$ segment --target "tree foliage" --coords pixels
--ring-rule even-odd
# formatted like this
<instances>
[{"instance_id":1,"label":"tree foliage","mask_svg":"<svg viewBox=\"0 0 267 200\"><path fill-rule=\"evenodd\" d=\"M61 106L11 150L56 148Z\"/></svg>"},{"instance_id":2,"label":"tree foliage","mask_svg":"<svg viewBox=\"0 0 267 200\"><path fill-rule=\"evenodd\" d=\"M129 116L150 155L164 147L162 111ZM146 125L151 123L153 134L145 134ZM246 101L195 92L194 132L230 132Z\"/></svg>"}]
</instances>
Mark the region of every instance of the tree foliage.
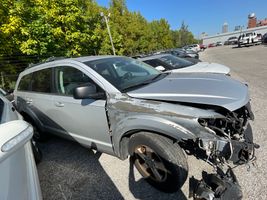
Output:
<instances>
[{"instance_id":1,"label":"tree foliage","mask_svg":"<svg viewBox=\"0 0 267 200\"><path fill-rule=\"evenodd\" d=\"M109 9L99 6L95 0L51 0L47 1L39 0L1 0L0 9L0 71L6 74L18 74L28 63L37 62L52 56L64 56L68 57L88 55L112 54L112 49L105 22L100 14L102 11L107 17L110 12L109 23L115 49L117 55L128 55L128 56L176 47L196 42L192 34L183 22L180 29L172 31L166 19L155 20L151 22L147 21L139 12L132 12L127 9L125 0L111 0Z\"/></svg>"}]
</instances>

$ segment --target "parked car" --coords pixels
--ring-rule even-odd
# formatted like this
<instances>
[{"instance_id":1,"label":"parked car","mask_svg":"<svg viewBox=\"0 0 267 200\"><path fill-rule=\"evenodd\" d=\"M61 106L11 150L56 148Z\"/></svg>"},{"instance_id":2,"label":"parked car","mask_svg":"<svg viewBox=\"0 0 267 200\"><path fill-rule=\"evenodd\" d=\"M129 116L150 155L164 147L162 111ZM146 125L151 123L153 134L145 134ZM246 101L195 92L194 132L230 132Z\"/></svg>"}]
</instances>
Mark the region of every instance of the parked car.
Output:
<instances>
[{"instance_id":1,"label":"parked car","mask_svg":"<svg viewBox=\"0 0 267 200\"><path fill-rule=\"evenodd\" d=\"M256 34L256 32L250 32L246 33L243 33L243 34L239 36L238 41L238 46L241 47L243 45L257 44L261 43L261 36L260 34Z\"/></svg>"},{"instance_id":2,"label":"parked car","mask_svg":"<svg viewBox=\"0 0 267 200\"><path fill-rule=\"evenodd\" d=\"M199 59L199 54L196 52L190 49L184 49L185 52L188 56L192 58Z\"/></svg>"},{"instance_id":3,"label":"parked car","mask_svg":"<svg viewBox=\"0 0 267 200\"><path fill-rule=\"evenodd\" d=\"M201 50L200 47L200 45L198 44L193 44L185 46L184 45L183 49L194 50L192 51L199 52Z\"/></svg>"},{"instance_id":4,"label":"parked car","mask_svg":"<svg viewBox=\"0 0 267 200\"><path fill-rule=\"evenodd\" d=\"M208 48L216 47L216 44L214 43L210 43L208 46Z\"/></svg>"},{"instance_id":5,"label":"parked car","mask_svg":"<svg viewBox=\"0 0 267 200\"><path fill-rule=\"evenodd\" d=\"M262 42L263 44L267 44L267 33L265 33L262 37Z\"/></svg>"},{"instance_id":6,"label":"parked car","mask_svg":"<svg viewBox=\"0 0 267 200\"><path fill-rule=\"evenodd\" d=\"M181 188L187 178L188 172L188 165L185 152L200 158L209 163L219 168L231 161L237 165L249 162L254 156L254 149L255 145L252 140L252 131L249 123L253 118L247 86L227 76L209 73L162 73L150 66L140 61L130 58L119 56L89 56L51 61L27 68L19 75L14 92L17 109L25 116L31 118L32 124L39 132L40 137L45 137L46 131L73 140L102 152L107 153L124 160L130 156L137 169L146 180L155 187L166 192L174 192Z\"/></svg>"},{"instance_id":7,"label":"parked car","mask_svg":"<svg viewBox=\"0 0 267 200\"><path fill-rule=\"evenodd\" d=\"M235 36L231 37L229 37L227 41L226 40L225 45L234 45L238 43L238 38Z\"/></svg>"},{"instance_id":8,"label":"parked car","mask_svg":"<svg viewBox=\"0 0 267 200\"><path fill-rule=\"evenodd\" d=\"M29 124L22 120L22 117L17 112L9 101L4 97L0 95L0 178L0 200L12 200L16 199L35 200L42 199L38 176L35 163L34 158L32 151L35 148L31 140L33 133L33 129Z\"/></svg>"},{"instance_id":9,"label":"parked car","mask_svg":"<svg viewBox=\"0 0 267 200\"><path fill-rule=\"evenodd\" d=\"M139 59L139 60L148 64L161 71L165 71L169 72L170 71L180 73L204 72L228 74L230 73L230 68L223 65L215 63L201 62L196 63L196 64L185 59L176 57L170 54L162 54L160 55L150 56L142 58Z\"/></svg>"},{"instance_id":10,"label":"parked car","mask_svg":"<svg viewBox=\"0 0 267 200\"><path fill-rule=\"evenodd\" d=\"M216 46L222 46L223 45L221 41L217 41L219 42L216 42Z\"/></svg>"},{"instance_id":11,"label":"parked car","mask_svg":"<svg viewBox=\"0 0 267 200\"><path fill-rule=\"evenodd\" d=\"M200 49L204 51L207 47L207 45L201 44L200 45Z\"/></svg>"},{"instance_id":12,"label":"parked car","mask_svg":"<svg viewBox=\"0 0 267 200\"><path fill-rule=\"evenodd\" d=\"M167 50L161 53L164 54L171 54L177 57L182 58L183 58L192 62L195 63L201 62L201 60L199 60L199 54L194 52L189 51L191 50L185 51L187 50L176 48L178 49ZM147 56L142 56L145 57Z\"/></svg>"}]
</instances>

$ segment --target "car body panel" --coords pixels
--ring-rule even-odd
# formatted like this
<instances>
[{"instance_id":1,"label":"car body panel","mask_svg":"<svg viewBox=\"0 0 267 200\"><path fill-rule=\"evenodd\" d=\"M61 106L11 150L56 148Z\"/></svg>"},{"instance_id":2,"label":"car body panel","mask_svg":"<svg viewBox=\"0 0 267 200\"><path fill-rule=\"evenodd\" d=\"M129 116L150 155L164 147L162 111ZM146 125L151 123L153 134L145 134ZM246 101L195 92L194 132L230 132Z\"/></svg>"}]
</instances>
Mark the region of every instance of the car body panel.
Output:
<instances>
[{"instance_id":1,"label":"car body panel","mask_svg":"<svg viewBox=\"0 0 267 200\"><path fill-rule=\"evenodd\" d=\"M31 143L30 139L31 139L33 133L33 129L29 124L22 120L22 118L13 107L11 103L6 99L0 97L1 107L0 117L1 121L0 126L0 190L0 199L7 200L19 199L24 200L37 200L42 199L41 191L39 182L38 175L32 151Z\"/></svg>"},{"instance_id":2,"label":"car body panel","mask_svg":"<svg viewBox=\"0 0 267 200\"><path fill-rule=\"evenodd\" d=\"M207 134L207 130L200 126L197 120L198 117L208 118L217 117L223 117L212 110L201 109L194 107L190 107L176 103L171 103L154 100L150 100L138 98L133 98L125 94L113 93L115 94L110 94L107 100L107 108L111 126L111 131L115 154L120 157L120 142L122 137L133 132L144 131L151 131L156 133L160 133L169 137L175 138L176 140L189 139L195 139L199 137L210 138L217 138L211 134Z\"/></svg>"},{"instance_id":3,"label":"car body panel","mask_svg":"<svg viewBox=\"0 0 267 200\"><path fill-rule=\"evenodd\" d=\"M244 105L249 101L248 90L247 86L226 76L214 74L202 74L204 73L195 74L197 73L185 74L172 73L165 78L153 83L136 90L127 93L132 97L165 101L196 103L200 104L221 106L229 110L234 110Z\"/></svg>"},{"instance_id":4,"label":"car body panel","mask_svg":"<svg viewBox=\"0 0 267 200\"><path fill-rule=\"evenodd\" d=\"M203 72L216 73L229 74L230 72L230 68L224 65L223 65L216 63L202 62L198 62L197 64L183 68L179 69L175 69L171 71L174 72L178 72L176 73L183 72L189 73L196 72Z\"/></svg>"}]
</instances>

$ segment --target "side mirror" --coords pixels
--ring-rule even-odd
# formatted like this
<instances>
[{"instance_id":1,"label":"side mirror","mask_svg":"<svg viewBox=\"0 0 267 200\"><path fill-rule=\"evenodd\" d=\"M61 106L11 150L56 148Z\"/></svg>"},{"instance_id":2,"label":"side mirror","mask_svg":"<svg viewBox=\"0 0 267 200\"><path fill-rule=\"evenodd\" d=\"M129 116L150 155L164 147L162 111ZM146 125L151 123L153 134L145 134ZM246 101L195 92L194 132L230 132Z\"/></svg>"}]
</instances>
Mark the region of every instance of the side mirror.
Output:
<instances>
[{"instance_id":1,"label":"side mirror","mask_svg":"<svg viewBox=\"0 0 267 200\"><path fill-rule=\"evenodd\" d=\"M106 95L102 92L97 92L96 86L94 84L90 83L88 83L88 84L84 86L80 86L75 88L73 94L74 99L89 99L87 98L96 99L101 99Z\"/></svg>"},{"instance_id":2,"label":"side mirror","mask_svg":"<svg viewBox=\"0 0 267 200\"><path fill-rule=\"evenodd\" d=\"M162 66L158 66L154 68L160 71L164 71L166 69Z\"/></svg>"},{"instance_id":3,"label":"side mirror","mask_svg":"<svg viewBox=\"0 0 267 200\"><path fill-rule=\"evenodd\" d=\"M18 149L28 142L32 137L33 133L33 129L27 122L20 120L15 120L0 125L0 162L2 161L9 156Z\"/></svg>"}]
</instances>

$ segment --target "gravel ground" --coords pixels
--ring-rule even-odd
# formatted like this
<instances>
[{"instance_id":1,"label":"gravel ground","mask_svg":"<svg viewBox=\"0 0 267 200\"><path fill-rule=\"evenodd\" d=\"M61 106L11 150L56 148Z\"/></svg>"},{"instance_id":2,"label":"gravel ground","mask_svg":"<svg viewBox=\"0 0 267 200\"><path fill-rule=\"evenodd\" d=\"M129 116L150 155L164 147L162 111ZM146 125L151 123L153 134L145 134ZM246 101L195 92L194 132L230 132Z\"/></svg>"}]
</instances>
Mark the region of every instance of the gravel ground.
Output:
<instances>
[{"instance_id":1,"label":"gravel ground","mask_svg":"<svg viewBox=\"0 0 267 200\"><path fill-rule=\"evenodd\" d=\"M266 163L267 157L267 125L266 121L267 113L267 46L262 45L258 46L254 46L239 48L233 48L228 46L209 49L201 54L201 59L207 61L220 63L229 66L231 69L231 73L232 77L248 84L250 93L252 109L256 119L252 122L252 126L254 134L254 141L262 147L256 152L257 160L255 167L250 165L251 170L247 172L248 166L242 166L236 169L235 172L242 188L243 189L244 199L267 199L267 167Z\"/></svg>"},{"instance_id":2,"label":"gravel ground","mask_svg":"<svg viewBox=\"0 0 267 200\"><path fill-rule=\"evenodd\" d=\"M81 146L77 143L54 137L46 143L40 145L43 153L43 160L38 166L39 176L44 200L67 199L144 199L188 199L188 179L181 191L173 194L167 194L159 192L146 183L136 171L128 160L122 161L106 154L101 154ZM266 148L267 137L265 133L267 128L265 121L267 110L267 47L263 46L255 46L247 48L232 48L228 46L208 49L200 54L200 58L204 61L216 62L227 65L231 68L231 76L243 82L248 82L252 101L252 106L255 116L255 120L252 124L255 140L262 147L257 152L257 166L250 166L251 171L247 171L248 166L242 166L234 170L243 189L244 199L267 199L267 167L264 162L267 159ZM202 170L212 171L211 167L204 162L196 159L193 157L188 157L189 167L189 178L193 176L200 180Z\"/></svg>"}]
</instances>

